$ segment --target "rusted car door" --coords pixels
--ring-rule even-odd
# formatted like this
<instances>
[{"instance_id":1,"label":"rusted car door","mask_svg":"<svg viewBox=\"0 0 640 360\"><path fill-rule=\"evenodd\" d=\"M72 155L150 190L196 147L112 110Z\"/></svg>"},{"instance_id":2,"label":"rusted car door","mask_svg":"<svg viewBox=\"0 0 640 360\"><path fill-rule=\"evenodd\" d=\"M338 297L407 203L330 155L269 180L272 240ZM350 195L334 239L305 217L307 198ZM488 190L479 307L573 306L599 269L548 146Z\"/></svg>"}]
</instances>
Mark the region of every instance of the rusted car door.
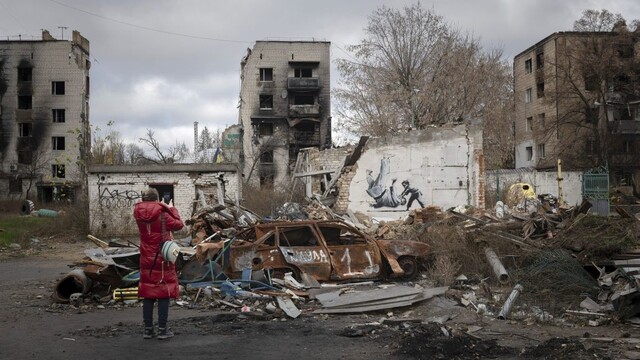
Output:
<instances>
[{"instance_id":1,"label":"rusted car door","mask_svg":"<svg viewBox=\"0 0 640 360\"><path fill-rule=\"evenodd\" d=\"M297 225L285 227L277 227L277 236L279 247L286 262L295 266L301 271L305 272L318 280L327 280L330 278L331 268L328 252L322 243L313 227L309 225Z\"/></svg>"},{"instance_id":2,"label":"rusted car door","mask_svg":"<svg viewBox=\"0 0 640 360\"><path fill-rule=\"evenodd\" d=\"M344 225L335 223L317 224L329 251L332 267L331 278L336 280L355 279L364 279L375 278L379 276L381 272L381 257L380 252L376 244L368 239L362 234L356 230Z\"/></svg>"}]
</instances>

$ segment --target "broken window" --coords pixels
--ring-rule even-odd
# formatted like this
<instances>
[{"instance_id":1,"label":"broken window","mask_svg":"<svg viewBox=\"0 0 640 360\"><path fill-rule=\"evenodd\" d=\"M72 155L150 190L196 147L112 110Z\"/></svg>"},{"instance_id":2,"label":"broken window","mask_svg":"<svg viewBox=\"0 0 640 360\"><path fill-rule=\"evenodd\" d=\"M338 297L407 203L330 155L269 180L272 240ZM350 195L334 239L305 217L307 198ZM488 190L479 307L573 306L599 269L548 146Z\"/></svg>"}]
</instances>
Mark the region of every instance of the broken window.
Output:
<instances>
[{"instance_id":1,"label":"broken window","mask_svg":"<svg viewBox=\"0 0 640 360\"><path fill-rule=\"evenodd\" d=\"M585 86L585 90L589 91L593 91L597 89L598 85L598 79L596 75L584 75L583 77Z\"/></svg>"},{"instance_id":2,"label":"broken window","mask_svg":"<svg viewBox=\"0 0 640 360\"><path fill-rule=\"evenodd\" d=\"M544 52L540 52L536 54L536 68L539 69L543 68L544 66Z\"/></svg>"},{"instance_id":3,"label":"broken window","mask_svg":"<svg viewBox=\"0 0 640 360\"><path fill-rule=\"evenodd\" d=\"M538 145L538 158L540 159L544 159L545 157L545 144L543 143Z\"/></svg>"},{"instance_id":4,"label":"broken window","mask_svg":"<svg viewBox=\"0 0 640 360\"><path fill-rule=\"evenodd\" d=\"M527 146L529 147L526 147L526 157L527 161L532 161L533 159L533 148L531 146Z\"/></svg>"},{"instance_id":5,"label":"broken window","mask_svg":"<svg viewBox=\"0 0 640 360\"><path fill-rule=\"evenodd\" d=\"M263 189L273 189L274 179L274 175L272 174L266 174L262 175L261 173L259 180L260 180L260 188Z\"/></svg>"},{"instance_id":6,"label":"broken window","mask_svg":"<svg viewBox=\"0 0 640 360\"><path fill-rule=\"evenodd\" d=\"M599 118L599 112L597 107L589 107L585 109L586 115L584 120L588 123L597 123Z\"/></svg>"},{"instance_id":7,"label":"broken window","mask_svg":"<svg viewBox=\"0 0 640 360\"><path fill-rule=\"evenodd\" d=\"M52 149L55 150L65 150L65 137L63 136L61 137L52 137Z\"/></svg>"},{"instance_id":8,"label":"broken window","mask_svg":"<svg viewBox=\"0 0 640 360\"><path fill-rule=\"evenodd\" d=\"M310 68L295 68L294 71L294 77L299 78L311 78L312 76L312 69Z\"/></svg>"},{"instance_id":9,"label":"broken window","mask_svg":"<svg viewBox=\"0 0 640 360\"><path fill-rule=\"evenodd\" d=\"M351 245L358 244L365 244L366 240L363 236L346 227L338 226L319 226L326 243L329 246Z\"/></svg>"},{"instance_id":10,"label":"broken window","mask_svg":"<svg viewBox=\"0 0 640 360\"><path fill-rule=\"evenodd\" d=\"M632 152L632 148L633 142L632 140L625 140L622 144L622 152L625 153L630 153Z\"/></svg>"},{"instance_id":11,"label":"broken window","mask_svg":"<svg viewBox=\"0 0 640 360\"><path fill-rule=\"evenodd\" d=\"M260 110L272 110L273 108L273 95L260 95Z\"/></svg>"},{"instance_id":12,"label":"broken window","mask_svg":"<svg viewBox=\"0 0 640 360\"><path fill-rule=\"evenodd\" d=\"M624 58L632 58L634 53L634 48L633 44L618 44L617 47L617 52L619 57Z\"/></svg>"},{"instance_id":13,"label":"broken window","mask_svg":"<svg viewBox=\"0 0 640 360\"><path fill-rule=\"evenodd\" d=\"M55 178L65 178L65 165L63 164L53 164L52 167L52 177Z\"/></svg>"},{"instance_id":14,"label":"broken window","mask_svg":"<svg viewBox=\"0 0 640 360\"><path fill-rule=\"evenodd\" d=\"M296 247L297 246L320 246L320 245L316 236L312 229L308 226L300 226L302 227L280 229L279 236L279 245L282 246Z\"/></svg>"},{"instance_id":15,"label":"broken window","mask_svg":"<svg viewBox=\"0 0 640 360\"><path fill-rule=\"evenodd\" d=\"M18 123L19 137L31 137L32 135L32 124L30 123Z\"/></svg>"},{"instance_id":16,"label":"broken window","mask_svg":"<svg viewBox=\"0 0 640 360\"><path fill-rule=\"evenodd\" d=\"M525 131L527 132L531 132L532 130L532 123L533 119L532 117L528 117L527 119L526 117L526 126Z\"/></svg>"},{"instance_id":17,"label":"broken window","mask_svg":"<svg viewBox=\"0 0 640 360\"><path fill-rule=\"evenodd\" d=\"M65 93L65 82L63 81L53 81L52 84L52 95L64 95Z\"/></svg>"},{"instance_id":18,"label":"broken window","mask_svg":"<svg viewBox=\"0 0 640 360\"><path fill-rule=\"evenodd\" d=\"M12 193L22 193L22 179L10 179L9 182L9 192Z\"/></svg>"},{"instance_id":19,"label":"broken window","mask_svg":"<svg viewBox=\"0 0 640 360\"><path fill-rule=\"evenodd\" d=\"M526 74L530 74L532 71L532 59L529 59L524 62L525 67L525 72Z\"/></svg>"},{"instance_id":20,"label":"broken window","mask_svg":"<svg viewBox=\"0 0 640 360\"><path fill-rule=\"evenodd\" d=\"M26 68L18 68L18 82L31 82L32 80L32 68L28 68L24 67Z\"/></svg>"},{"instance_id":21,"label":"broken window","mask_svg":"<svg viewBox=\"0 0 640 360\"><path fill-rule=\"evenodd\" d=\"M273 123L267 122L263 122L258 125L258 130L259 136L272 136L274 132L273 125Z\"/></svg>"},{"instance_id":22,"label":"broken window","mask_svg":"<svg viewBox=\"0 0 640 360\"><path fill-rule=\"evenodd\" d=\"M273 68L261 68L259 69L260 73L260 81L273 81Z\"/></svg>"},{"instance_id":23,"label":"broken window","mask_svg":"<svg viewBox=\"0 0 640 360\"><path fill-rule=\"evenodd\" d=\"M52 109L52 118L54 123L65 123L66 120L65 115L65 109Z\"/></svg>"},{"instance_id":24,"label":"broken window","mask_svg":"<svg viewBox=\"0 0 640 360\"><path fill-rule=\"evenodd\" d=\"M525 103L530 103L532 99L532 90L533 89L529 88L525 90Z\"/></svg>"},{"instance_id":25,"label":"broken window","mask_svg":"<svg viewBox=\"0 0 640 360\"><path fill-rule=\"evenodd\" d=\"M18 96L18 109L25 110L33 109L32 108L32 96L28 95L22 95Z\"/></svg>"},{"instance_id":26,"label":"broken window","mask_svg":"<svg viewBox=\"0 0 640 360\"><path fill-rule=\"evenodd\" d=\"M263 164L271 164L273 163L274 153L273 155L273 150L269 150L271 151L266 151L261 153L260 158L260 163Z\"/></svg>"},{"instance_id":27,"label":"broken window","mask_svg":"<svg viewBox=\"0 0 640 360\"><path fill-rule=\"evenodd\" d=\"M30 150L20 150L16 153L18 153L18 163L28 165L32 164L33 160L33 152Z\"/></svg>"},{"instance_id":28,"label":"broken window","mask_svg":"<svg viewBox=\"0 0 640 360\"><path fill-rule=\"evenodd\" d=\"M537 97L540 98L544 97L544 82L537 84Z\"/></svg>"},{"instance_id":29,"label":"broken window","mask_svg":"<svg viewBox=\"0 0 640 360\"><path fill-rule=\"evenodd\" d=\"M296 95L294 98L294 105L314 105L315 101L315 97L312 95Z\"/></svg>"},{"instance_id":30,"label":"broken window","mask_svg":"<svg viewBox=\"0 0 640 360\"><path fill-rule=\"evenodd\" d=\"M586 154L592 155L595 154L595 141L592 139L587 139L585 142L585 150Z\"/></svg>"}]
</instances>

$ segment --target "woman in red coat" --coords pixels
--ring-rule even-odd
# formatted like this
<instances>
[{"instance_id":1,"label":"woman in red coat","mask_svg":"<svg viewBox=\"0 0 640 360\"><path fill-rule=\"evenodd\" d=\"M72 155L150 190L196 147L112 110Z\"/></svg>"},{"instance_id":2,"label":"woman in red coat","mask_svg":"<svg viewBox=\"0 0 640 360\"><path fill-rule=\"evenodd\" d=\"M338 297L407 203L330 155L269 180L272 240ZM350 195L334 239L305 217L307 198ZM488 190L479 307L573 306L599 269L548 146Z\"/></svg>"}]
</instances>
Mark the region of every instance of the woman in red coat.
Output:
<instances>
[{"instance_id":1,"label":"woman in red coat","mask_svg":"<svg viewBox=\"0 0 640 360\"><path fill-rule=\"evenodd\" d=\"M173 333L167 328L168 311L170 298L177 298L179 294L178 278L175 265L162 257L161 250L164 241L171 240L171 231L176 231L183 228L183 223L176 208L171 203L167 205L159 201L158 190L150 188L142 193L142 202L137 203L134 208L134 216L140 232L140 279L138 289L138 295L143 298L144 339L150 339L153 335L153 313L154 303L158 300L158 339L166 339L172 337Z\"/></svg>"}]
</instances>

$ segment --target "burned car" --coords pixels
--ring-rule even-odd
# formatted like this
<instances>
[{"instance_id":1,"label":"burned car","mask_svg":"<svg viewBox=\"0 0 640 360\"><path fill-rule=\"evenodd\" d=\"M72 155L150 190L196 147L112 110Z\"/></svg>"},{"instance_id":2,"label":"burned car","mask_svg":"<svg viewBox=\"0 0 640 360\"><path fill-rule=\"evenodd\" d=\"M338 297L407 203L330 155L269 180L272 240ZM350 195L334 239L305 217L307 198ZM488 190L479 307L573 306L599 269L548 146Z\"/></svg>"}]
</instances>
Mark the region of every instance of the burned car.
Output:
<instances>
[{"instance_id":1,"label":"burned car","mask_svg":"<svg viewBox=\"0 0 640 360\"><path fill-rule=\"evenodd\" d=\"M335 281L361 279L377 279L387 277L399 277L410 279L417 275L420 265L428 255L428 244L412 241L388 240L376 240L340 220L319 221L272 222L255 225L239 233L229 242L229 246L213 243L199 245L201 254L209 252L206 256L211 259L214 252L222 269L230 278L241 278L243 270L251 269L255 271L269 268L276 277L290 271L298 278L304 273L320 281Z\"/></svg>"}]
</instances>

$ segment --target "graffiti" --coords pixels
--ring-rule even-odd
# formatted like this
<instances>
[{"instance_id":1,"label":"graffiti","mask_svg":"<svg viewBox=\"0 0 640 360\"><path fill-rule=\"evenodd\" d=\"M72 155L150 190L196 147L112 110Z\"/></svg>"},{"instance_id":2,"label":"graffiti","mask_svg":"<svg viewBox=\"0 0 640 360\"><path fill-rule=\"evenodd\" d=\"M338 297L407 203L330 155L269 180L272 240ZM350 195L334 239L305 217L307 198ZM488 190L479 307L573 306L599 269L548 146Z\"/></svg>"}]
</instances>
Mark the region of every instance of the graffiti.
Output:
<instances>
[{"instance_id":1,"label":"graffiti","mask_svg":"<svg viewBox=\"0 0 640 360\"><path fill-rule=\"evenodd\" d=\"M329 263L326 253L322 250L296 250L288 248L283 248L283 253L287 262L292 263Z\"/></svg>"},{"instance_id":2,"label":"graffiti","mask_svg":"<svg viewBox=\"0 0 640 360\"><path fill-rule=\"evenodd\" d=\"M396 208L401 205L407 205L406 210L409 210L414 201L417 201L420 207L424 207L425 203L422 197L422 192L418 189L411 186L408 180L402 181L403 191L398 195L395 186L397 179L391 179L391 184L387 187L388 180L390 175L390 167L391 163L389 158L381 158L380 170L376 178L374 178L372 170L366 170L366 176L368 187L366 191L368 195L372 197L375 202L369 204L375 208L387 207ZM407 194L409 197L408 201L406 198Z\"/></svg>"},{"instance_id":3,"label":"graffiti","mask_svg":"<svg viewBox=\"0 0 640 360\"><path fill-rule=\"evenodd\" d=\"M132 190L124 190L126 191L114 190L110 191L109 188L104 188L99 195L99 203L101 207L110 208L129 208L133 206L137 200L137 199L141 198L141 194L139 192Z\"/></svg>"}]
</instances>

